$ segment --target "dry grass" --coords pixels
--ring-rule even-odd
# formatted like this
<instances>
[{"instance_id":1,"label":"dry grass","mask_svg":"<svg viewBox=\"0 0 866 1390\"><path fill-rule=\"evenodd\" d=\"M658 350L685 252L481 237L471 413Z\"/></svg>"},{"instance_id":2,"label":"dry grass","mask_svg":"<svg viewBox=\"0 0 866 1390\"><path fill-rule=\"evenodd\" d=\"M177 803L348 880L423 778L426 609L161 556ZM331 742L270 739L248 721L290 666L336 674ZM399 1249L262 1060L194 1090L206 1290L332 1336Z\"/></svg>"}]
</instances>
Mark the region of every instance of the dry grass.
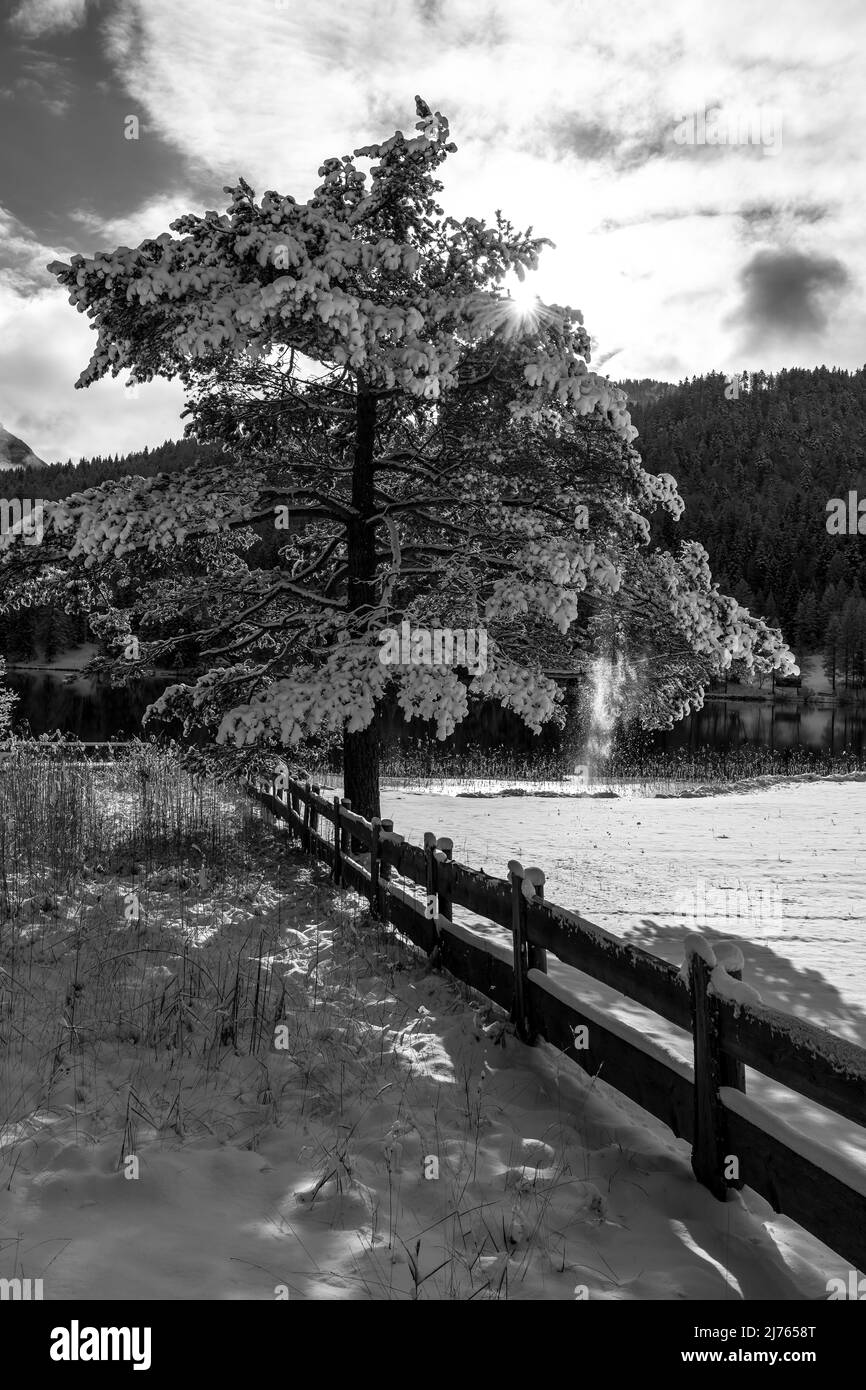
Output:
<instances>
[{"instance_id":1,"label":"dry grass","mask_svg":"<svg viewBox=\"0 0 866 1390\"><path fill-rule=\"evenodd\" d=\"M369 916L360 898L334 889L321 869L287 847L285 832L237 788L195 781L167 755L144 746L122 761L96 766L44 762L21 751L0 775L0 1187L13 1187L19 1163L33 1172L59 1123L83 1146L110 1140L119 1170L128 1158L193 1140L257 1149L280 1130L307 1134L301 1157L309 1179L294 1194L294 1211L272 1217L290 1255L274 1272L275 1281L316 1296L419 1300L525 1297L524 1284L575 1282L575 1221L581 1258L604 1207L570 1115L554 1126L544 1164L533 1168L516 1139L513 1155L499 1145L492 1179L490 1131L509 1122L502 1100L486 1095L488 1040L508 1041L501 1017L440 977ZM322 1227L345 1233L344 1254L336 1271L300 1255ZM33 1273L17 1244L0 1242L0 1273ZM431 1158L439 1167L435 1185L422 1179Z\"/></svg>"}]
</instances>

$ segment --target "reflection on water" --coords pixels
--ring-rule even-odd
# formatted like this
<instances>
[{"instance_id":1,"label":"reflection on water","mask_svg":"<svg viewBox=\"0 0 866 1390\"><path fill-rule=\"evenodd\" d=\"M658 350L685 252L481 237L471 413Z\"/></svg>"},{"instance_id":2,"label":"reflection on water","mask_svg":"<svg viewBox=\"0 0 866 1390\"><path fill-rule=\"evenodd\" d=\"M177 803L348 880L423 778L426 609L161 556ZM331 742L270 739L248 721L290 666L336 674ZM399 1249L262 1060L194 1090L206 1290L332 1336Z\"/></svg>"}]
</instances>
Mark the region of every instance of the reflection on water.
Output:
<instances>
[{"instance_id":1,"label":"reflection on water","mask_svg":"<svg viewBox=\"0 0 866 1390\"><path fill-rule=\"evenodd\" d=\"M33 734L51 733L57 730L74 735L84 741L102 741L121 735L131 737L142 733L141 720L145 710L173 680L167 678L146 680L124 689L114 688L90 678L76 676L67 684L67 676L57 673L36 673L8 672L4 682L19 698L11 714L16 731L25 720Z\"/></svg>"},{"instance_id":2,"label":"reflection on water","mask_svg":"<svg viewBox=\"0 0 866 1390\"><path fill-rule=\"evenodd\" d=\"M731 751L746 745L779 750L801 748L816 752L866 754L866 708L807 709L790 703L709 700L703 709L666 731L658 732L651 741L656 750L668 752L705 747ZM59 730L89 741L141 734L141 719L145 710L174 678L149 679L124 689L112 688L91 678L75 677L68 683L64 674L9 672L5 683L20 697L12 715L16 728L26 719L34 735ZM553 750L558 732L550 727L536 741L513 714L492 703L482 710L474 711L451 739L438 746L444 750L472 746L489 749ZM384 740L387 745L429 735L429 728L415 720L408 726L396 710L385 721ZM158 732L162 726L153 725L149 732Z\"/></svg>"},{"instance_id":3,"label":"reflection on water","mask_svg":"<svg viewBox=\"0 0 866 1390\"><path fill-rule=\"evenodd\" d=\"M721 750L734 750L746 744L776 750L800 748L815 752L825 751L838 754L848 751L862 756L866 742L866 709L850 707L814 709L783 703L708 700L704 708L654 739L655 746L665 751L710 747Z\"/></svg>"}]
</instances>

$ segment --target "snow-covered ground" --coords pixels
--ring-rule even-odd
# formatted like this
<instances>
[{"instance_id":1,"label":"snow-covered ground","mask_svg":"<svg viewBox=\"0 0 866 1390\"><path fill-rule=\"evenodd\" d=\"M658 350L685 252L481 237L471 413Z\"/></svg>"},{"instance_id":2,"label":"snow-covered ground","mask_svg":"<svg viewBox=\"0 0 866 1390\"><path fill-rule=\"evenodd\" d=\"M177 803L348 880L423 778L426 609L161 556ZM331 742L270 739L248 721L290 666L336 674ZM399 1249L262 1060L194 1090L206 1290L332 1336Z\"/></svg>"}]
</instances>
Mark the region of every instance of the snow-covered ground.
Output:
<instances>
[{"instance_id":1,"label":"snow-covered ground","mask_svg":"<svg viewBox=\"0 0 866 1390\"><path fill-rule=\"evenodd\" d=\"M640 1110L545 1046L527 1049L498 1020L371 925L357 896L334 892L323 874L258 823L253 837L238 830L239 867L192 857L189 865L93 864L73 892L57 892L38 925L14 937L7 924L0 982L0 1277L42 1277L46 1298L291 1299L483 1298L558 1299L823 1299L828 1277L848 1276L845 1262L749 1193L718 1204L691 1176L688 1148ZM398 830L419 840L426 828L453 835L456 857L499 874L514 855L548 871L547 895L677 962L690 921L674 895L702 875L708 884L766 878L783 884L783 924L761 938L726 921L722 934L745 940L746 978L770 1001L864 1042L863 952L858 933L863 785L775 786L743 794L674 800L432 797L399 792L384 798ZM559 969L562 984L634 1022L632 1007L576 972ZM285 1050L267 1046L278 1013L286 1018ZM141 890L142 922L124 919L131 890ZM659 1020L646 1031L670 1048L682 1045ZM123 1176L130 1155L138 1159L138 1176Z\"/></svg>"},{"instance_id":2,"label":"snow-covered ground","mask_svg":"<svg viewBox=\"0 0 866 1390\"><path fill-rule=\"evenodd\" d=\"M546 897L678 965L686 932L701 931L709 940L736 939L745 956L744 976L766 1003L866 1046L866 775L853 776L790 782L765 778L752 785L670 798L430 795L390 790L383 798L383 812L407 838L422 841L425 829L452 836L456 859L504 877L510 857L546 871ZM748 1091L771 1104L785 1118L866 1165L866 1133L755 1073L748 1072ZM550 958L551 974L572 983L580 997L604 1006L681 1055L690 1056L690 1040L676 1028L596 982Z\"/></svg>"}]
</instances>

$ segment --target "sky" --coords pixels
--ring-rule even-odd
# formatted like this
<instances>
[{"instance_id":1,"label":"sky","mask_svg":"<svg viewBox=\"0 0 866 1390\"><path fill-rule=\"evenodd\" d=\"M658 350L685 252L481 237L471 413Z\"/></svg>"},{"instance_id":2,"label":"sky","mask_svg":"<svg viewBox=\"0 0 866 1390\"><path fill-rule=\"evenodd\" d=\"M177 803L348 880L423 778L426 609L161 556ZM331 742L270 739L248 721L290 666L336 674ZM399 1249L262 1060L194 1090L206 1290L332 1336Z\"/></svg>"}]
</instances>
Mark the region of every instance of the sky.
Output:
<instances>
[{"instance_id":1,"label":"sky","mask_svg":"<svg viewBox=\"0 0 866 1390\"><path fill-rule=\"evenodd\" d=\"M45 268L49 261L136 243L163 232L181 212L225 208L224 186L243 177L256 189L309 197L322 159L415 126L415 93L448 116L458 151L444 166L442 203L451 215L493 218L495 210L553 240L534 279L541 298L580 308L593 341L592 364L615 379L649 376L673 382L703 372L824 365L856 369L866 362L866 188L863 133L866 120L866 9L861 0L725 0L614 0L603 5L576 0L201 0L0 0L0 421L47 461L126 452L182 435L182 391L171 381L126 389L121 378L76 391L73 384L91 354L92 332Z\"/></svg>"}]
</instances>

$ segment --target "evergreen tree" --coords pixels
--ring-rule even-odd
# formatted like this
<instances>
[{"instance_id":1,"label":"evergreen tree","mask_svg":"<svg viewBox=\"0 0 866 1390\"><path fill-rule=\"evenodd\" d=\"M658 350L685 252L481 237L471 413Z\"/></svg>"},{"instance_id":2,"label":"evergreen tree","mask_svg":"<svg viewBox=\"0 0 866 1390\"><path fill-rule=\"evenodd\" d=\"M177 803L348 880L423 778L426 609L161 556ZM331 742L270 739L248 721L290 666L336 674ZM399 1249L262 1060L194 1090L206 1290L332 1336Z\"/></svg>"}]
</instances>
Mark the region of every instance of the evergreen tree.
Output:
<instances>
[{"instance_id":1,"label":"evergreen tree","mask_svg":"<svg viewBox=\"0 0 866 1390\"><path fill-rule=\"evenodd\" d=\"M799 654L803 655L811 651L819 635L819 622L818 607L814 591L810 589L802 597L797 606L793 625L796 648Z\"/></svg>"},{"instance_id":2,"label":"evergreen tree","mask_svg":"<svg viewBox=\"0 0 866 1390\"><path fill-rule=\"evenodd\" d=\"M823 647L823 657L822 666L825 676L830 679L833 692L835 693L839 668L841 641L840 621L835 612L830 618L826 628Z\"/></svg>"},{"instance_id":3,"label":"evergreen tree","mask_svg":"<svg viewBox=\"0 0 866 1390\"><path fill-rule=\"evenodd\" d=\"M39 552L9 554L4 601L10 604L34 587L44 601L60 584L79 583L94 607L94 625L107 643L157 622L174 634L149 644L151 658L195 640L203 663L197 684L170 690L158 706L210 729L222 745L295 747L310 734L342 735L346 794L363 814L378 814L378 726L383 700L394 698L406 716L430 719L443 738L466 716L470 697L498 699L536 729L559 714L562 697L544 670L553 660L588 661L607 632L645 656L640 712L646 723L669 723L700 703L706 683L738 661L747 672L790 671L794 660L781 637L714 587L704 547L689 539L674 553L649 545L652 513L680 516L681 502L671 473L648 474L641 464L623 393L588 369L589 337L576 310L511 297L506 280L535 269L543 242L498 217L495 226L445 217L436 201L439 168L453 150L446 120L419 100L417 132L323 162L321 184L306 203L268 191L261 200L240 180L226 213L182 216L168 235L52 269L99 335L80 385L129 369L140 380L178 376L187 387L194 438L224 448L219 460L168 475L108 483L58 504ZM382 637L404 623L485 631L489 636L485 669L461 675L445 665L383 662ZM285 523L274 568L262 571L246 563L254 523Z\"/></svg>"}]
</instances>

